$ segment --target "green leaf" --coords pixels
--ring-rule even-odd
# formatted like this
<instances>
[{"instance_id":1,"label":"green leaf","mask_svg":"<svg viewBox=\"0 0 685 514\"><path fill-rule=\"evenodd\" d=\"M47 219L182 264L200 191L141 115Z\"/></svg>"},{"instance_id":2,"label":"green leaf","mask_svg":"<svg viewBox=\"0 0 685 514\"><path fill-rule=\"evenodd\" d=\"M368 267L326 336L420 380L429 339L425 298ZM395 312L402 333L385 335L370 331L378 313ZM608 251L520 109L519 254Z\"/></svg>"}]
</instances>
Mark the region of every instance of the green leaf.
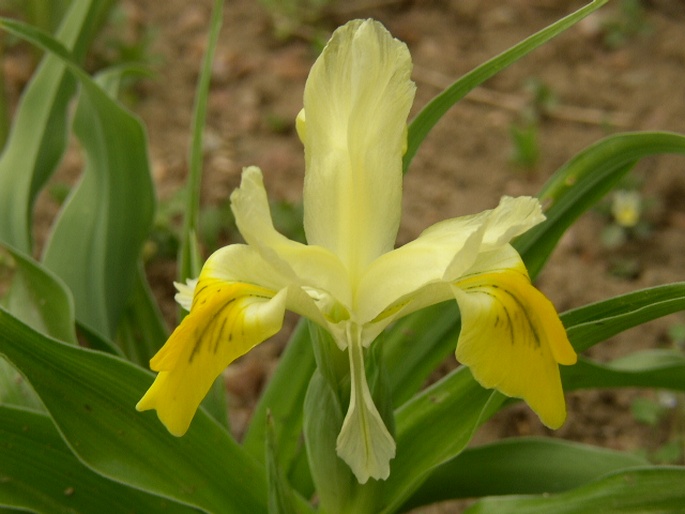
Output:
<instances>
[{"instance_id":1,"label":"green leaf","mask_svg":"<svg viewBox=\"0 0 685 514\"><path fill-rule=\"evenodd\" d=\"M402 405L425 384L426 378L456 349L460 326L460 315L455 301L431 306L399 320L385 333L383 344L383 357L395 405Z\"/></svg>"},{"instance_id":2,"label":"green leaf","mask_svg":"<svg viewBox=\"0 0 685 514\"><path fill-rule=\"evenodd\" d=\"M10 289L4 300L4 306L15 316L39 331L68 343L75 344L74 316L73 301L69 292L59 278L19 251L4 245L4 249L13 260L13 271ZM10 363L0 358L0 404L17 405L43 411L43 405L30 386Z\"/></svg>"},{"instance_id":3,"label":"green leaf","mask_svg":"<svg viewBox=\"0 0 685 514\"><path fill-rule=\"evenodd\" d=\"M295 494L288 481L279 462L273 419L267 417L266 439L265 443L266 463L269 491L269 513L274 514L294 514L301 512L296 506L296 499ZM302 502L302 506L307 505ZM307 510L311 511L311 507Z\"/></svg>"},{"instance_id":4,"label":"green leaf","mask_svg":"<svg viewBox=\"0 0 685 514\"><path fill-rule=\"evenodd\" d=\"M253 414L251 422L243 440L243 447L254 457L260 460L264 459L263 446L266 436L266 425L267 413L274 421L274 441L277 448L279 461L282 467L288 470L290 481L303 494L312 493L311 478L307 469L300 475L295 476L293 466L302 460L306 463L303 444L301 440L304 398L315 367L315 361L309 334L308 323L302 319L295 329L284 351L279 360L279 364L261 396Z\"/></svg>"},{"instance_id":5,"label":"green leaf","mask_svg":"<svg viewBox=\"0 0 685 514\"><path fill-rule=\"evenodd\" d=\"M681 282L641 290L598 302L565 312L561 316L571 342L577 352L581 352L604 340L627 329L675 312L685 310L685 283Z\"/></svg>"},{"instance_id":6,"label":"green leaf","mask_svg":"<svg viewBox=\"0 0 685 514\"><path fill-rule=\"evenodd\" d=\"M606 364L602 364L581 358L575 366L561 368L564 390L571 390L585 388L638 387L651 387L685 391L685 356L677 352L668 350L650 350L638 352Z\"/></svg>"},{"instance_id":7,"label":"green leaf","mask_svg":"<svg viewBox=\"0 0 685 514\"><path fill-rule=\"evenodd\" d=\"M67 110L69 101L75 91L75 80L65 70L64 64L55 55L46 55L22 95L11 131L0 160L0 240L10 244L27 254L31 253L31 232L32 210L35 198L54 171L65 150L68 133L67 126ZM82 59L93 35L110 3L93 0L79 0L73 2L56 36L68 49L72 50L77 59Z\"/></svg>"},{"instance_id":8,"label":"green leaf","mask_svg":"<svg viewBox=\"0 0 685 514\"><path fill-rule=\"evenodd\" d=\"M164 343L168 335L168 330L147 282L144 269L140 264L136 275L132 294L119 326L117 337L117 342L129 360L143 366L147 366L151 358Z\"/></svg>"},{"instance_id":9,"label":"green leaf","mask_svg":"<svg viewBox=\"0 0 685 514\"><path fill-rule=\"evenodd\" d=\"M317 369L311 378L304 404L304 433L308 459L317 494L323 510L329 514L340 514L351 511L350 507L355 490L359 487L348 465L338 457L335 449L337 437L342 425L344 413L338 398L329 382Z\"/></svg>"},{"instance_id":10,"label":"green leaf","mask_svg":"<svg viewBox=\"0 0 685 514\"><path fill-rule=\"evenodd\" d=\"M465 75L429 102L409 125L408 138L408 147L404 157L405 172L421 144L429 132L448 110L473 89L515 62L569 28L605 4L609 0L595 0L577 11L545 28L502 53L479 66Z\"/></svg>"},{"instance_id":11,"label":"green leaf","mask_svg":"<svg viewBox=\"0 0 685 514\"><path fill-rule=\"evenodd\" d=\"M41 332L64 342L75 344L76 340L73 298L61 279L27 255L7 245L0 244L13 258L15 267L10 289L5 301L5 307L16 317Z\"/></svg>"},{"instance_id":12,"label":"green leaf","mask_svg":"<svg viewBox=\"0 0 685 514\"><path fill-rule=\"evenodd\" d=\"M430 477L403 507L403 510L444 500L510 494L536 494L560 492L578 487L610 473L627 468L648 465L646 460L635 455L556 439L528 438L515 438L467 449L455 458L435 469Z\"/></svg>"},{"instance_id":13,"label":"green leaf","mask_svg":"<svg viewBox=\"0 0 685 514\"><path fill-rule=\"evenodd\" d=\"M78 78L83 87L74 123L74 131L81 142L88 158L87 168L82 179L64 206L45 249L44 263L66 282L74 295L77 320L112 340L133 286L140 250L152 224L154 205L154 193L147 160L146 136L141 122L112 99L84 72L80 69L63 46L48 36L24 24L5 19L0 22L5 29L24 38L59 57Z\"/></svg>"},{"instance_id":14,"label":"green leaf","mask_svg":"<svg viewBox=\"0 0 685 514\"><path fill-rule=\"evenodd\" d=\"M179 281L184 282L188 278L196 278L199 274L202 260L200 255L196 237L199 232L199 206L201 187L203 156L203 132L206 120L207 104L211 79L213 61L222 24L223 0L214 0L207 45L197 85L193 115L191 144L189 152L189 168L188 183L181 244L179 256Z\"/></svg>"},{"instance_id":15,"label":"green leaf","mask_svg":"<svg viewBox=\"0 0 685 514\"><path fill-rule=\"evenodd\" d=\"M115 356L64 344L41 335L0 309L0 352L20 370L40 397L67 444L83 463L103 476L178 502L196 506L208 512L237 513L266 511L266 487L264 469L244 452L226 431L200 409L187 434L181 438L172 437L161 425L153 412L137 413L134 406L153 381L151 374Z\"/></svg>"},{"instance_id":16,"label":"green leaf","mask_svg":"<svg viewBox=\"0 0 685 514\"><path fill-rule=\"evenodd\" d=\"M391 463L391 473L383 490L383 512L394 512L424 481L432 469L460 453L469 442L476 428L497 411L505 399L503 395L483 388L477 383L467 368L461 367L423 391L396 411L397 442L397 456Z\"/></svg>"},{"instance_id":17,"label":"green leaf","mask_svg":"<svg viewBox=\"0 0 685 514\"><path fill-rule=\"evenodd\" d=\"M575 156L552 176L538 195L545 209L546 221L530 230L516 240L514 245L522 256L532 277L538 274L564 232L586 211L602 199L634 165L639 159L653 155L667 153L678 153L685 154L685 136L679 134L660 132L638 132L610 136L592 145Z\"/></svg>"},{"instance_id":18,"label":"green leaf","mask_svg":"<svg viewBox=\"0 0 685 514\"><path fill-rule=\"evenodd\" d=\"M594 512L605 514L646 513L674 513L681 512L685 503L685 469L673 467L655 467L630 470L613 474L595 482L561 494L532 497L517 497L487 498L478 502L466 511L469 514L519 514L523 512L527 514L584 514Z\"/></svg>"},{"instance_id":19,"label":"green leaf","mask_svg":"<svg viewBox=\"0 0 685 514\"><path fill-rule=\"evenodd\" d=\"M6 508L10 507L54 514L81 512L85 513L100 512L106 503L108 513L126 514L136 511L144 512L189 513L197 510L123 485L96 474L77 459L61 438L54 425L48 416L14 407L0 406L0 477L0 507Z\"/></svg>"}]
</instances>

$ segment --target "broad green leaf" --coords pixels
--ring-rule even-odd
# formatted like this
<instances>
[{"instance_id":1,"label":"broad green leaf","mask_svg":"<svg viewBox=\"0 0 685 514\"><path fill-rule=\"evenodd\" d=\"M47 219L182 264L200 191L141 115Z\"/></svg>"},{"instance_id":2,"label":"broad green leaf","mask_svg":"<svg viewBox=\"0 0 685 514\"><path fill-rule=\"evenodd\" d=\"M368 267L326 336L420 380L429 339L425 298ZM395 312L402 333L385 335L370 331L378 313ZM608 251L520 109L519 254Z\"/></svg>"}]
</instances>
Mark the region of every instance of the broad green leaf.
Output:
<instances>
[{"instance_id":1,"label":"broad green leaf","mask_svg":"<svg viewBox=\"0 0 685 514\"><path fill-rule=\"evenodd\" d=\"M429 478L401 509L408 509L450 499L467 498L512 494L536 494L560 492L578 487L610 473L627 468L648 465L646 460L635 455L556 439L530 438L512 438L464 450L460 455L435 469Z\"/></svg>"},{"instance_id":2,"label":"broad green leaf","mask_svg":"<svg viewBox=\"0 0 685 514\"><path fill-rule=\"evenodd\" d=\"M168 335L168 331L148 284L142 264L140 264L136 275L132 293L118 329L117 342L129 360L147 368L150 359L164 343Z\"/></svg>"},{"instance_id":3,"label":"broad green leaf","mask_svg":"<svg viewBox=\"0 0 685 514\"><path fill-rule=\"evenodd\" d=\"M75 91L75 82L59 58L53 55L46 55L22 95L9 136L0 160L0 240L5 242L26 253L31 254L31 232L32 210L35 198L55 169L65 149L68 134L67 123L67 110L69 101ZM64 19L56 36L80 61L84 56L90 41L111 3L95 0L74 0Z\"/></svg>"},{"instance_id":4,"label":"broad green leaf","mask_svg":"<svg viewBox=\"0 0 685 514\"><path fill-rule=\"evenodd\" d=\"M577 352L584 351L599 342L627 329L675 312L685 310L685 283L681 282L640 290L568 311L561 316L571 342Z\"/></svg>"},{"instance_id":5,"label":"broad green leaf","mask_svg":"<svg viewBox=\"0 0 685 514\"><path fill-rule=\"evenodd\" d=\"M644 513L681 513L685 504L685 468L669 467L650 467L630 470L616 473L594 482L564 493L531 497L521 496L483 499L467 510L467 514L575 514L598 513L607 514Z\"/></svg>"},{"instance_id":6,"label":"broad green leaf","mask_svg":"<svg viewBox=\"0 0 685 514\"><path fill-rule=\"evenodd\" d=\"M299 512L312 512L311 507L302 500L298 510L296 496L285 475L284 471L279 462L273 419L267 416L267 422L265 448L269 498L268 505L269 514L296 514Z\"/></svg>"},{"instance_id":7,"label":"broad green leaf","mask_svg":"<svg viewBox=\"0 0 685 514\"><path fill-rule=\"evenodd\" d=\"M73 302L72 297L60 279L29 257L5 244L4 249L12 259L13 269L10 289L3 301L4 305L12 314L38 331L73 345L76 341ZM30 386L10 363L0 358L0 404L17 405L39 410L43 409L42 403Z\"/></svg>"},{"instance_id":8,"label":"broad green leaf","mask_svg":"<svg viewBox=\"0 0 685 514\"><path fill-rule=\"evenodd\" d=\"M538 195L545 210L546 221L527 232L516 240L514 245L522 256L531 276L537 276L562 235L581 215L603 198L634 165L640 159L657 154L672 153L685 154L685 135L662 132L637 132L610 136L592 145L575 156L552 176Z\"/></svg>"},{"instance_id":9,"label":"broad green leaf","mask_svg":"<svg viewBox=\"0 0 685 514\"><path fill-rule=\"evenodd\" d=\"M154 207L154 193L148 166L146 138L141 122L111 98L85 73L78 67L64 47L48 36L26 25L10 20L4 20L0 23L4 28L61 58L82 83L82 92L74 122L74 130L87 155L87 168L82 179L65 204L45 249L44 263L66 282L74 295L77 320L112 340L133 286L141 247L150 229Z\"/></svg>"},{"instance_id":10,"label":"broad green leaf","mask_svg":"<svg viewBox=\"0 0 685 514\"><path fill-rule=\"evenodd\" d=\"M461 367L423 391L396 411L397 443L397 456L391 463L391 474L383 489L384 499L382 512L394 512L425 480L432 469L460 453L468 443L477 427L494 414L505 400L504 396L496 392L484 389L475 380L467 368Z\"/></svg>"},{"instance_id":11,"label":"broad green leaf","mask_svg":"<svg viewBox=\"0 0 685 514\"><path fill-rule=\"evenodd\" d=\"M226 431L200 409L187 434L181 438L175 438L166 431L153 412L139 413L133 407L152 383L151 374L115 356L64 344L41 335L0 309L0 352L20 370L38 394L68 445L84 464L107 478L183 503L196 506L208 512L237 513L266 511L266 488L264 468L242 450Z\"/></svg>"},{"instance_id":12,"label":"broad green leaf","mask_svg":"<svg viewBox=\"0 0 685 514\"><path fill-rule=\"evenodd\" d=\"M609 0L595 0L582 8L536 33L497 56L489 60L468 73L458 80L428 103L409 125L408 138L408 147L404 157L405 172L421 144L429 132L448 110L473 89L495 75L499 72L566 30L605 4Z\"/></svg>"},{"instance_id":13,"label":"broad green leaf","mask_svg":"<svg viewBox=\"0 0 685 514\"><path fill-rule=\"evenodd\" d=\"M295 329L284 351L279 360L279 364L261 396L253 414L251 422L243 440L243 446L251 455L259 460L263 459L263 445L266 438L266 426L267 414L274 420L274 442L278 449L278 459L284 469L289 469L294 461L302 456L304 450L300 435L302 429L303 403L308 386L315 369L315 362L307 322L302 319ZM292 482L299 482L291 476Z\"/></svg>"},{"instance_id":14,"label":"broad green leaf","mask_svg":"<svg viewBox=\"0 0 685 514\"><path fill-rule=\"evenodd\" d=\"M401 405L423 386L427 378L456 348L460 327L460 315L455 301L444 303L424 309L395 323L384 335L383 355L395 404Z\"/></svg>"},{"instance_id":15,"label":"broad green leaf","mask_svg":"<svg viewBox=\"0 0 685 514\"><path fill-rule=\"evenodd\" d=\"M14 316L41 332L64 342L75 344L76 340L74 310L73 299L68 289L60 278L27 255L7 245L0 244L12 257L14 261L14 274L9 291L5 300L5 306Z\"/></svg>"},{"instance_id":16,"label":"broad green leaf","mask_svg":"<svg viewBox=\"0 0 685 514\"><path fill-rule=\"evenodd\" d=\"M317 369L312 376L305 399L303 427L309 465L316 488L316 493L325 512L331 514L341 514L345 512L353 512L350 505L358 484L347 464L338 457L335 450L337 437L342 425L344 414L337 396L330 383Z\"/></svg>"},{"instance_id":17,"label":"broad green leaf","mask_svg":"<svg viewBox=\"0 0 685 514\"><path fill-rule=\"evenodd\" d=\"M144 512L185 513L197 512L196 510L123 485L96 474L77 459L61 438L50 418L42 414L14 407L0 406L0 477L0 507L26 509L35 512L62 514L102 512L103 506L107 505L107 512L126 514L136 511Z\"/></svg>"},{"instance_id":18,"label":"broad green leaf","mask_svg":"<svg viewBox=\"0 0 685 514\"><path fill-rule=\"evenodd\" d=\"M602 364L581 358L575 366L561 368L564 390L571 390L583 388L643 387L662 388L685 391L685 357L680 353L669 350L648 350L642 352L638 352L606 364Z\"/></svg>"}]
</instances>

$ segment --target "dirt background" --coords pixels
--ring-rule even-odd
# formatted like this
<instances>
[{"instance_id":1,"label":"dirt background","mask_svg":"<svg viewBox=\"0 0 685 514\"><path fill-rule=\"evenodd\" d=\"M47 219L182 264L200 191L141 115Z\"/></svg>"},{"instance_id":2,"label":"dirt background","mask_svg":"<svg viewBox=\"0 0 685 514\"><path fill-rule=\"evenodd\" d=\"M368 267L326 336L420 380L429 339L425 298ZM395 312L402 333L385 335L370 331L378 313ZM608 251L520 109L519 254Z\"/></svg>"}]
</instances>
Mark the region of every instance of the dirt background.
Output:
<instances>
[{"instance_id":1,"label":"dirt background","mask_svg":"<svg viewBox=\"0 0 685 514\"><path fill-rule=\"evenodd\" d=\"M550 175L578 151L609 134L624 130L668 130L685 132L685 4L682 0L614 1L594 15L492 79L451 110L429 136L414 161L405 182L404 214L397 244L406 243L435 221L494 207L502 195L535 194ZM301 106L304 81L321 45L336 26L352 18L375 17L409 46L416 66L413 76L418 88L414 114L446 84L517 42L581 6L584 2L553 0L445 0L371 0L331 1L319 10L309 9L288 20L278 9L250 0L229 0L225 7L224 24L214 65L206 134L203 206L219 220L206 251L236 239L220 218L244 165L261 166L270 198L299 202L303 177L303 152L292 123ZM685 158L667 156L643 160L631 174L632 186L638 186L645 204L641 226L623 244L608 246L602 242L612 219L599 209L589 213L567 233L537 283L561 311L637 289L682 280L685 274ZM143 52L155 74L130 89L132 107L148 125L150 155L162 208L173 215L174 197L186 177L189 131L195 86L206 40L212 1L154 0L121 1L119 25L107 33L133 47L147 42ZM601 446L650 453L684 433L675 433L676 413L668 414L654 426L636 422L630 407L636 397L658 398L648 391L583 391L568 395L569 421L554 435ZM226 373L235 430L240 433L285 341L284 333L231 366ZM639 349L673 346L672 327L685 324L683 313L634 329L587 352L604 361ZM499 414L477 435L477 442L503 437L549 433L524 406L515 406ZM152 283L168 318L173 323L173 261L165 256L158 242L157 255L148 266ZM533 165L515 164L511 127L529 120L531 109L535 111L539 157ZM545 84L557 102L547 109L534 101L529 82ZM441 512L459 512L460 505L443 506ZM101 43L101 55L112 50L111 44ZM629 7L637 5L643 9L631 16Z\"/></svg>"}]
</instances>

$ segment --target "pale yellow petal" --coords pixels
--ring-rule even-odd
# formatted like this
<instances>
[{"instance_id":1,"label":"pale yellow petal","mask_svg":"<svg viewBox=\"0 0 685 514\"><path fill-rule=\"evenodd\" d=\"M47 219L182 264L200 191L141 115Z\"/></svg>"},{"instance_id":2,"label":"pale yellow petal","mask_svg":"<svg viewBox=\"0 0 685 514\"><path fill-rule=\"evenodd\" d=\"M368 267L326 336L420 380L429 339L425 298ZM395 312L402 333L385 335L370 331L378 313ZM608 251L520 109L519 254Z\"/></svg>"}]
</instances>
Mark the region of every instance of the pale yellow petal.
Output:
<instances>
[{"instance_id":1,"label":"pale yellow petal","mask_svg":"<svg viewBox=\"0 0 685 514\"><path fill-rule=\"evenodd\" d=\"M524 232L544 219L541 215L539 203L536 199L525 197L516 198L504 197L496 208L478 214L445 220L429 227L415 240L376 259L369 267L363 276L357 291L357 302L360 319L364 322L378 318L387 318L390 313L405 315L418 309L447 299L452 296L448 285L458 279L480 260L483 252L506 246L510 239Z\"/></svg>"},{"instance_id":2,"label":"pale yellow petal","mask_svg":"<svg viewBox=\"0 0 685 514\"><path fill-rule=\"evenodd\" d=\"M319 246L305 245L289 239L276 231L273 224L261 170L255 166L244 169L240 187L231 194L231 203L238 228L246 241L260 256L259 263L253 271L258 275L264 267L262 261L284 281L291 285L324 291L349 308L351 301L350 282L345 268L339 259L329 251ZM263 283L257 279L256 283Z\"/></svg>"},{"instance_id":3,"label":"pale yellow petal","mask_svg":"<svg viewBox=\"0 0 685 514\"><path fill-rule=\"evenodd\" d=\"M475 378L486 388L494 388L509 396L521 398L537 413L543 423L552 428L558 428L565 421L566 411L558 365L575 363L576 355L568 340L565 330L554 307L548 299L532 285L520 260L510 269L498 269L497 264L510 263L513 250L506 249L483 257L496 265L487 272L485 264L454 284L454 293L461 311L462 325L456 352L457 360L470 367Z\"/></svg>"},{"instance_id":4,"label":"pale yellow petal","mask_svg":"<svg viewBox=\"0 0 685 514\"><path fill-rule=\"evenodd\" d=\"M282 325L286 301L285 291L277 292L253 285L241 283L231 283L201 276L190 312L172 334L167 342L151 360L150 365L153 370L159 372L153 384L136 406L139 411L155 409L161 421L173 435L180 436L186 432L199 405L214 381L231 362L279 331Z\"/></svg>"},{"instance_id":5,"label":"pale yellow petal","mask_svg":"<svg viewBox=\"0 0 685 514\"><path fill-rule=\"evenodd\" d=\"M184 309L187 311L189 311L191 307L194 294L195 288L197 284L197 279L189 279L184 283L174 282L174 285L178 292L177 293L174 298L177 303Z\"/></svg>"},{"instance_id":6,"label":"pale yellow petal","mask_svg":"<svg viewBox=\"0 0 685 514\"><path fill-rule=\"evenodd\" d=\"M402 156L406 143L406 123L415 88L410 79L411 59L405 44L393 38L381 24L372 20L355 20L336 30L320 57L313 66L305 88L304 101L305 115L298 118L298 131L304 142L306 166L304 197L305 211L305 229L309 243L325 247L341 258L354 279L372 260L393 247L401 215Z\"/></svg>"},{"instance_id":7,"label":"pale yellow petal","mask_svg":"<svg viewBox=\"0 0 685 514\"><path fill-rule=\"evenodd\" d=\"M395 455L396 446L394 440L385 425L372 399L366 379L362 345L360 343L359 334L348 334L348 350L351 372L351 387L349 407L336 443L336 451L339 457L348 464L358 480L362 484L366 483L369 478L378 479L387 479L390 473L390 461ZM350 330L359 330L358 327L349 326Z\"/></svg>"}]
</instances>

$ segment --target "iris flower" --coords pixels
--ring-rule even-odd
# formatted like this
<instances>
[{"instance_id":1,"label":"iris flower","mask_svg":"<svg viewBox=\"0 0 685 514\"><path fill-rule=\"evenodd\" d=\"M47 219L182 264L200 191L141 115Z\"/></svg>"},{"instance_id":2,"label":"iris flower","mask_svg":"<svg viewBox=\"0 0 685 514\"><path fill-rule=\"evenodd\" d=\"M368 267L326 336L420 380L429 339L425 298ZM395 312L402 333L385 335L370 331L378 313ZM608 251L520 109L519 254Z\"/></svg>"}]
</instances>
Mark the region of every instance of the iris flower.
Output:
<instances>
[{"instance_id":1,"label":"iris flower","mask_svg":"<svg viewBox=\"0 0 685 514\"><path fill-rule=\"evenodd\" d=\"M410 78L412 65L408 49L378 22L355 20L336 30L310 72L304 91L304 107L297 118L297 130L305 148L304 224L308 245L293 241L274 230L261 170L253 166L243 170L240 187L231 194L231 207L245 244L232 244L216 251L205 263L198 279L179 286L178 301L190 311L149 364L159 375L137 406L138 410L156 409L160 419L173 435L184 435L203 397L228 364L280 330L286 309L306 317L329 331L340 350L348 353L351 379L350 403L337 440L336 451L361 482L388 477L396 445L372 400L365 373L364 352L384 329L400 317L436 303L450 300L458 302L462 321L456 356L483 386L526 401L548 427L560 427L566 415L558 364L573 364L577 359L552 303L532 285L523 262L509 241L544 220L538 200L529 197L503 198L497 207L479 214L445 220L426 229L416 240L394 249L401 214L403 154L406 148L407 119L416 88Z\"/></svg>"}]
</instances>

